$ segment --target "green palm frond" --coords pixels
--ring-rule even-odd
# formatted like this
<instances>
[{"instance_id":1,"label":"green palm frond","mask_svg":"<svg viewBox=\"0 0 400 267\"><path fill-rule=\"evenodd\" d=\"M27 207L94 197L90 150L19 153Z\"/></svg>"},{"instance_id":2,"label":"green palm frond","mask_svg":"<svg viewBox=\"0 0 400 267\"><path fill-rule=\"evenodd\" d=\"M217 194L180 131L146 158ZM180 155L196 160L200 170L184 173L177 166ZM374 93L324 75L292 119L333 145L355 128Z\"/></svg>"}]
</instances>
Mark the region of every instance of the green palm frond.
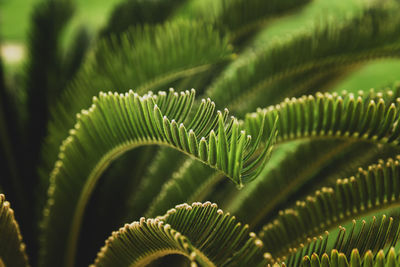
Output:
<instances>
[{"instance_id":1,"label":"green palm frond","mask_svg":"<svg viewBox=\"0 0 400 267\"><path fill-rule=\"evenodd\" d=\"M375 165L371 165L365 170L360 168L357 174L349 178L342 179L338 179L335 188L329 187L323 187L313 195L306 197L304 201L297 201L295 207L281 212L278 217L272 223L265 225L260 234L265 243L267 248L276 251L284 251L290 248L294 244L302 242L306 237L320 234L331 227L347 221L356 216L361 216L376 211L393 208L398 206L400 192L399 181L400 168L398 159L389 159L385 162L381 161ZM279 240L275 240L283 243L278 244L270 238L282 230L290 234L285 237L281 236Z\"/></svg>"},{"instance_id":2,"label":"green palm frond","mask_svg":"<svg viewBox=\"0 0 400 267\"><path fill-rule=\"evenodd\" d=\"M4 194L0 194L0 256L0 266L13 266L18 267L29 266L28 259L25 250L25 244L23 243L21 234L19 228L18 224L15 220L14 215L14 211L11 209L10 204L5 198Z\"/></svg>"},{"instance_id":3,"label":"green palm frond","mask_svg":"<svg viewBox=\"0 0 400 267\"><path fill-rule=\"evenodd\" d=\"M149 263L157 258L170 254L181 254L190 260L192 266L265 266L267 260L264 256L262 243L254 233L250 233L247 225L243 225L237 221L235 217L218 209L217 204L206 203L181 204L170 210L163 216L152 219L141 218L139 222L128 224L111 235L104 246L98 254L94 266L142 266Z\"/></svg>"},{"instance_id":4,"label":"green palm frond","mask_svg":"<svg viewBox=\"0 0 400 267\"><path fill-rule=\"evenodd\" d=\"M268 133L273 126L276 117L280 118L277 128L279 133L277 142L284 142L290 140L304 138L330 138L348 140L363 140L380 143L386 143L397 145L400 132L400 126L397 122L400 114L398 110L399 100L398 95L399 90L396 87L395 90L381 93L376 93L372 92L365 94L362 91L360 95L348 94L344 92L340 95L336 93L318 93L314 96L311 95L298 98L287 99L283 102L275 106L271 106L264 109L260 109L256 112L247 114L245 122L250 132L258 132L262 124L265 127L264 132ZM264 116L266 121L264 125Z\"/></svg>"},{"instance_id":5,"label":"green palm frond","mask_svg":"<svg viewBox=\"0 0 400 267\"><path fill-rule=\"evenodd\" d=\"M111 162L123 153L136 147L146 145L162 145L171 147L193 157L224 174L239 186L257 176L269 157L276 134L276 130L272 129L266 139L261 142L264 136L261 128L254 143L234 116L227 122L228 110L215 112L215 104L210 100L203 100L197 111L191 118L187 118L193 104L195 91L176 93L171 89L168 94L162 91L155 95L150 93L141 97L132 91L124 95L100 93L99 98L95 98L91 108L78 114L78 121L61 147L59 157L51 176L48 201L45 213L43 240L43 252L47 261L43 266L59 264L64 260L72 264L83 213L87 202L99 177ZM67 250L65 259L57 253ZM186 129L183 123L185 120L190 121ZM61 229L70 229L64 234L60 233ZM253 154L259 151L258 155Z\"/></svg>"},{"instance_id":6,"label":"green palm frond","mask_svg":"<svg viewBox=\"0 0 400 267\"><path fill-rule=\"evenodd\" d=\"M270 133L277 115L280 119L278 125L278 143L296 139L325 140L332 140L319 150L317 143L309 152L316 156L315 161L303 164L305 173L292 174L280 169L277 174L269 174L273 179L260 190L260 186L253 186L260 194L249 195L249 200L238 199L231 203L229 210L240 216L245 216L237 209L242 209L248 220L249 224L253 226L278 204L286 199L297 188L308 179L314 169L331 163L333 157L341 155L346 151L357 149L355 142L363 140L374 143L389 143L393 146L397 144L398 128L398 102L397 97L399 91L396 87L392 90L377 93L373 91L357 96L345 93L341 94L321 94L289 100L277 105L246 115L245 126L253 136L258 134L264 116L266 116L266 121L263 133ZM208 170L202 171L200 167L193 166L189 167L184 165L181 170L177 170L178 175L163 186L160 194L154 201L148 215L154 215L167 207L183 201L189 200L191 196L197 195L204 186L214 185L221 177L214 175ZM346 142L338 143L339 139ZM311 163L314 167L307 168ZM196 176L201 171L203 175ZM282 190L277 190L281 184ZM287 183L281 182L290 179ZM151 212L156 208L156 213ZM183 169L186 173L180 173ZM187 188L182 192L181 188ZM195 171L190 171L191 167Z\"/></svg>"},{"instance_id":7,"label":"green palm frond","mask_svg":"<svg viewBox=\"0 0 400 267\"><path fill-rule=\"evenodd\" d=\"M300 248L291 249L288 256L283 256L287 266L301 266L301 262L314 255L320 257L324 254L331 255L339 253L343 256L349 259L354 257L355 250L361 259L366 256L376 258L385 251L393 251L398 242L400 231L398 219L388 218L383 214L380 221L373 217L371 221L367 223L365 220L357 222L354 219L351 226L347 231L345 227L339 227L339 231L332 243L328 241L329 234L318 239L315 238L306 245L301 244ZM278 262L283 260L281 259L277 259Z\"/></svg>"},{"instance_id":8,"label":"green palm frond","mask_svg":"<svg viewBox=\"0 0 400 267\"><path fill-rule=\"evenodd\" d=\"M207 70L214 64L228 59L231 52L227 39L222 37L213 27L199 22L180 21L170 22L163 25L140 27L131 30L125 33L120 37L121 41L107 39L102 41L86 62L81 70L52 110L52 119L49 124L49 134L46 140L43 156L44 160L43 175L46 179L57 157L58 149L63 139L67 137L68 130L74 126L76 113L90 105L93 97L103 90L117 90L123 94L133 87L140 95L150 90L157 90L170 83L183 77ZM194 44L191 40L197 40Z\"/></svg>"},{"instance_id":9,"label":"green palm frond","mask_svg":"<svg viewBox=\"0 0 400 267\"><path fill-rule=\"evenodd\" d=\"M400 266L400 262L398 254L394 248L392 248L386 253L382 250L374 257L373 253L370 251L367 252L364 257L361 257L357 249L353 250L350 257L348 257L344 254L333 250L331 254L324 254L320 256L314 253L310 256L305 256L297 266L306 267L349 267L367 267L371 266L380 267L392 266L395 267ZM279 264L276 266L287 266L289 265L283 264Z\"/></svg>"},{"instance_id":10,"label":"green palm frond","mask_svg":"<svg viewBox=\"0 0 400 267\"><path fill-rule=\"evenodd\" d=\"M296 97L307 92L297 90L300 78L302 83L314 78L321 73L332 73L347 69L350 66L373 59L388 57L398 57L400 50L400 21L396 13L391 9L384 9L380 7L375 7L366 10L361 16L356 16L352 19L344 23L336 23L321 28L317 27L312 33L308 32L300 33L286 40L279 40L250 53L246 53L232 64L221 77L215 81L207 91L207 95L217 102L223 104L233 111L238 112L247 112L260 106L274 104L284 97ZM289 92L293 89L297 89L293 92Z\"/></svg>"}]
</instances>

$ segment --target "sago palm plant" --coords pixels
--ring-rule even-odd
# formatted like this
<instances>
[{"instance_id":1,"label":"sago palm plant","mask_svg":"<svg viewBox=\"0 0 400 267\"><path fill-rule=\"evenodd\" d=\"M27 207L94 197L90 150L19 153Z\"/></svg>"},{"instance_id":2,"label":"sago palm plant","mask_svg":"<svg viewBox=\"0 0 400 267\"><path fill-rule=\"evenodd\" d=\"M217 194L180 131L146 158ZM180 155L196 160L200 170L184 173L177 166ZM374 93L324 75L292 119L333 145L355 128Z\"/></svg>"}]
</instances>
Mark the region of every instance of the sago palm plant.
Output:
<instances>
[{"instance_id":1,"label":"sago palm plant","mask_svg":"<svg viewBox=\"0 0 400 267\"><path fill-rule=\"evenodd\" d=\"M17 68L4 61L0 68L0 175L0 266L243 266L400 266L400 85L392 75L400 73L397 59L400 55L400 3L396 1L354 1L335 3L322 0L130 0L119 3L110 14L108 22L97 31L83 25L67 35L63 34L77 7L73 0L42 0L37 3L32 13L25 61Z\"/></svg>"}]
</instances>

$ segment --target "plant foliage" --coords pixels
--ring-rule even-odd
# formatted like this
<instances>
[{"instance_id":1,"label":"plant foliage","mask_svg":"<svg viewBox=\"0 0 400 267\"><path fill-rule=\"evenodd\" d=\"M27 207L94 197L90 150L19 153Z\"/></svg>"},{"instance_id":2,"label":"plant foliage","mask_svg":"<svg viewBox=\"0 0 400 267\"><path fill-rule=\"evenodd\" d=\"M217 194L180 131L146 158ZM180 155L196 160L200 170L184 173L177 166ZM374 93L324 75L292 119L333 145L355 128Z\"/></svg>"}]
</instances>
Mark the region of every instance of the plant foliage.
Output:
<instances>
[{"instance_id":1,"label":"plant foliage","mask_svg":"<svg viewBox=\"0 0 400 267\"><path fill-rule=\"evenodd\" d=\"M40 0L33 9L24 68L8 63L6 54L0 64L0 266L215 266L400 266L400 95L399 72L389 64L397 64L400 53L400 5L397 0L358 2L356 9L344 16L333 10L337 2L300 0L267 1L257 0L137 0L121 1L110 11L108 20L102 28L93 28L76 22L79 3L71 0ZM340 85L352 80L352 86L343 91ZM383 71L375 67L378 60L383 61ZM361 86L367 82L374 82L375 88ZM361 76L369 66L374 72ZM340 0L347 10L352 4Z\"/></svg>"}]
</instances>

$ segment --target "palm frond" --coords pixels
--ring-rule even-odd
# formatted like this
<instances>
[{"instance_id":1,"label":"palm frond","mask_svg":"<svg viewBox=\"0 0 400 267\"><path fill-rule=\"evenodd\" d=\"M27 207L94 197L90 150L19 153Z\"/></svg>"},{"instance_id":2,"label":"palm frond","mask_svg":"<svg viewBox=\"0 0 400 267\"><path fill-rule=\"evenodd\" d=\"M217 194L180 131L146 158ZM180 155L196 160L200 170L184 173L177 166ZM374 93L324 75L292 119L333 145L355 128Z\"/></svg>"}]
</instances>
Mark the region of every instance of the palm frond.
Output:
<instances>
[{"instance_id":1,"label":"palm frond","mask_svg":"<svg viewBox=\"0 0 400 267\"><path fill-rule=\"evenodd\" d=\"M69 265L73 264L77 239L85 206L98 179L109 164L121 154L138 146L158 144L171 147L191 156L223 173L239 186L257 176L269 157L276 133L273 127L265 142L261 142L264 136L261 128L256 141L252 142L250 137L234 117L227 121L228 110L215 112L215 104L210 100L204 100L193 117L187 119L191 122L186 129L183 123L187 117L193 104L195 91L176 93L171 89L168 94L162 91L155 95L150 93L141 97L132 91L124 95L100 93L99 98L95 97L91 108L78 114L78 121L70 132L70 136L66 139L60 149L59 159L56 163L50 179L49 198L45 212L43 240L43 266L60 264L64 259ZM256 156L252 156L259 147L262 151ZM66 250L65 258L57 253ZM70 229L62 234L60 229Z\"/></svg>"},{"instance_id":2,"label":"palm frond","mask_svg":"<svg viewBox=\"0 0 400 267\"><path fill-rule=\"evenodd\" d=\"M372 93L357 97L351 94L342 97L335 94L317 94L317 100L312 96L289 100L264 110L259 110L260 114L266 114L265 132L269 131L268 126L276 115L280 117L278 128L279 135L277 140L277 144L290 140L302 139L315 140L331 140L333 144L339 140L346 141L338 146L330 149L326 146L322 148L313 148L317 151L314 155L321 155L313 162L306 163L300 168L306 170L306 176L300 171L294 178L291 172L280 169L276 175L268 174L271 179L265 180L265 184L261 186L255 184L251 187L255 190L246 201L239 199L233 202L235 214L241 214L236 210L240 207L248 214L256 215L257 220L251 219L253 225L268 212L275 208L278 203L283 200L307 179L310 174L307 165L318 165L330 163L332 157L351 148L352 144L364 140L369 142L396 145L398 121L397 104L397 91L388 91L384 93ZM263 122L257 119L256 113L246 115L245 123L250 134L259 131L256 121ZM259 199L265 204L262 208L262 213L258 208L257 204L252 211L253 204L247 209L245 203L254 199ZM281 186L282 191L276 190L275 186ZM290 181L290 182L286 185L284 181ZM276 177L282 177L281 181ZM376 102L381 103L376 106Z\"/></svg>"},{"instance_id":3,"label":"palm frond","mask_svg":"<svg viewBox=\"0 0 400 267\"><path fill-rule=\"evenodd\" d=\"M307 138L311 140L326 141L330 138L331 143L324 143L324 148L318 148L320 144L308 145L307 149L315 157L315 161L303 163L301 168L295 176L285 166L271 174L267 174L271 179L262 186L258 185L249 185L257 191L244 200L239 198L231 202L228 209L238 215L246 217L250 225L254 226L280 203L284 201L300 186L305 183L316 170L332 162L333 158L337 157L347 151L347 153L357 148L357 141L364 140L375 143L390 143L396 146L398 131L398 103L397 97L399 90L395 89L377 93L373 91L357 96L345 93L340 96L336 94L329 94L304 97L297 99L288 100L278 105L246 115L245 127L252 136L258 135L265 113L266 121L263 132L269 133L275 119L279 116L278 131L278 144L290 140ZM157 213L170 204L189 200L193 196L206 185L215 184L218 178L208 170L201 171L201 167L187 165L178 171L176 177L164 185L159 196L154 201L148 215L154 215L152 210L158 207ZM292 158L301 157L305 155L294 154ZM201 172L202 174L197 180L196 176ZM242 215L242 211L247 215ZM254 205L253 201L258 204Z\"/></svg>"},{"instance_id":4,"label":"palm frond","mask_svg":"<svg viewBox=\"0 0 400 267\"><path fill-rule=\"evenodd\" d=\"M277 143L290 140L304 138L328 138L348 140L364 140L379 143L397 145L400 132L400 124L397 123L399 116L398 107L400 100L397 95L399 91L396 87L393 91L381 92L376 93L372 91L366 94L360 91L361 95L348 94L344 92L340 95L336 93L318 93L314 96L311 95L298 98L287 99L280 104L263 109L259 109L256 113L250 113L246 115L246 128L250 129L250 133L254 132L258 132L262 124L265 127L264 132L268 133L270 128L272 129L275 118L279 116L278 133ZM266 122L263 123L264 116L266 116Z\"/></svg>"},{"instance_id":5,"label":"palm frond","mask_svg":"<svg viewBox=\"0 0 400 267\"><path fill-rule=\"evenodd\" d=\"M248 226L237 222L235 217L218 209L217 204L205 203L182 204L168 211L166 215L152 219L141 218L139 222L129 224L112 234L106 242L105 246L100 250L93 266L141 266L149 263L155 259L170 254L180 254L186 257L192 262L192 266L264 266L266 262L262 248L262 243L254 233L249 233Z\"/></svg>"},{"instance_id":6,"label":"palm frond","mask_svg":"<svg viewBox=\"0 0 400 267\"><path fill-rule=\"evenodd\" d=\"M278 40L252 53L245 53L228 68L221 77L215 81L207 91L207 95L219 103L223 104L235 112L247 112L260 106L264 106L277 103L269 102L283 94L289 97L296 97L307 92L291 92L291 88L296 88L296 79L302 78L304 84L307 74L310 79L314 79L313 73L320 72L332 73L347 69L352 65L374 59L386 57L395 57L399 55L400 42L399 38L400 26L400 21L395 11L379 7L373 7L366 10L363 14L343 23L333 23L321 28L317 27L311 32L303 32L285 40Z\"/></svg>"},{"instance_id":7,"label":"palm frond","mask_svg":"<svg viewBox=\"0 0 400 267\"><path fill-rule=\"evenodd\" d=\"M328 241L330 234L327 233L325 237L315 238L306 245L302 244L299 248L291 249L289 257L284 255L284 260L287 266L301 266L301 262L307 260L313 256L321 257L325 254L326 255L335 255L339 253L345 258L354 260L354 257L358 258L358 262L361 263L361 259L367 260L365 256L372 259L385 252L389 253L394 252L394 248L398 244L399 234L399 224L397 219L383 215L379 221L375 216L370 222L362 221L358 221L353 220L352 224L348 230L344 227L339 227L339 231L333 241ZM278 262L283 260L283 258L277 260Z\"/></svg>"},{"instance_id":8,"label":"palm frond","mask_svg":"<svg viewBox=\"0 0 400 267\"><path fill-rule=\"evenodd\" d=\"M264 241L267 247L276 251L286 251L292 244L302 242L307 236L318 235L323 231L337 224L345 222L353 217L367 214L373 211L388 209L397 205L399 200L399 172L400 174L399 160L388 159L386 162L380 161L380 163L375 165L371 165L365 170L360 168L356 176L337 180L335 188L327 187L323 187L313 195L306 197L304 201L297 201L295 207L281 212L279 216L271 223L265 226L260 234ZM271 235L275 235L282 230L289 234L287 239L281 236L280 241L285 245L281 246L274 242L269 243Z\"/></svg>"},{"instance_id":9,"label":"palm frond","mask_svg":"<svg viewBox=\"0 0 400 267\"><path fill-rule=\"evenodd\" d=\"M141 94L151 90L158 90L166 84L188 75L206 70L215 63L228 59L231 50L228 45L227 39L222 37L213 27L197 22L178 21L152 27L148 26L131 30L121 36L121 41L105 39L101 42L92 56L88 58L87 62L52 111L52 119L49 124L49 133L43 151L44 164L42 170L43 181L46 181L53 164L57 157L58 149L63 139L67 137L68 130L74 126L76 113L90 105L93 96L97 95L102 90L116 90L123 93L134 87ZM194 44L192 40L198 40Z\"/></svg>"},{"instance_id":10,"label":"palm frond","mask_svg":"<svg viewBox=\"0 0 400 267\"><path fill-rule=\"evenodd\" d=\"M14 211L11 209L10 204L5 198L4 194L0 194L0 237L1 235L0 244L0 266L14 266L16 267L29 266L28 259L25 250L25 244L23 243L21 234L19 228L18 224L15 220L14 215Z\"/></svg>"},{"instance_id":11,"label":"palm frond","mask_svg":"<svg viewBox=\"0 0 400 267\"><path fill-rule=\"evenodd\" d=\"M364 257L360 256L360 255L357 249L353 250L350 257L348 257L344 254L334 250L329 254L325 253L320 256L314 253L310 256L305 256L299 263L299 265L288 265L284 263L274 265L277 266L287 266L316 267L348 267L346 266L355 267L365 267L369 266L382 267L391 266L395 267L400 266L400 262L398 254L394 248L391 248L386 254L382 249L376 256L370 251L367 252Z\"/></svg>"}]
</instances>

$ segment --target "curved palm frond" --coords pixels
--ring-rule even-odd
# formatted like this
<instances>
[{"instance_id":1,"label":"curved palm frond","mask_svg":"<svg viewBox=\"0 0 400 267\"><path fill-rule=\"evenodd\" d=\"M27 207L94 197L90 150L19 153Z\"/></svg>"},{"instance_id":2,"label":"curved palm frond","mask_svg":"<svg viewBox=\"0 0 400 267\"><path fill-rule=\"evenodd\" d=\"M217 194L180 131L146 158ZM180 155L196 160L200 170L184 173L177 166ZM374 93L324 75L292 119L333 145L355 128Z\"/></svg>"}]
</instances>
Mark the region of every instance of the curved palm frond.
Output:
<instances>
[{"instance_id":1,"label":"curved palm frond","mask_svg":"<svg viewBox=\"0 0 400 267\"><path fill-rule=\"evenodd\" d=\"M307 261L312 257L325 257L330 254L332 260L340 254L345 258L350 259L355 257L358 258L358 263L362 263L361 259L364 258L364 264L368 263L369 260L374 258L377 259L386 251L391 254L397 246L399 238L399 220L391 217L388 219L384 214L379 222L374 216L368 224L364 219L362 222L353 221L348 232L345 227L339 227L339 230L333 242L328 242L329 234L327 233L325 237L315 238L313 240L309 239L307 245L301 244L299 248L291 249L288 256L285 256L281 259L276 259L276 262L285 261L286 266L301 266L302 262Z\"/></svg>"},{"instance_id":2,"label":"curved palm frond","mask_svg":"<svg viewBox=\"0 0 400 267\"><path fill-rule=\"evenodd\" d=\"M395 145L399 142L400 130L400 124L398 123L400 98L398 98L399 89L386 91L376 93L373 91L367 94L360 92L358 96L344 92L340 95L336 93L318 93L314 96L311 95L298 98L287 99L283 102L275 106L271 106L246 115L246 127L250 133L254 132L258 132L262 124L264 128L264 132L268 133L273 127L276 116L280 118L277 128L279 132L277 142L284 142L290 140L304 138L330 138L348 140L362 140Z\"/></svg>"},{"instance_id":3,"label":"curved palm frond","mask_svg":"<svg viewBox=\"0 0 400 267\"><path fill-rule=\"evenodd\" d=\"M64 261L69 265L73 264L77 240L84 210L99 177L111 162L123 153L136 147L146 145L162 145L174 148L218 170L239 186L255 178L266 163L271 151L277 132L273 128L264 140L261 126L257 139L253 142L234 116L227 122L228 110L215 112L215 104L210 100L203 100L196 113L191 118L187 118L193 104L195 91L176 93L171 89L168 94L162 91L155 95L150 93L141 97L132 91L124 95L101 93L89 110L83 110L78 116L78 121L61 147L59 157L51 176L47 206L44 212L44 230L42 240L42 257L44 266L60 265ZM186 120L191 121L187 128L182 123ZM58 253L66 250L64 258Z\"/></svg>"},{"instance_id":4,"label":"curved palm frond","mask_svg":"<svg viewBox=\"0 0 400 267\"><path fill-rule=\"evenodd\" d=\"M251 113L246 116L245 127L254 137L260 130L258 123L262 123L262 116L259 120L256 114L262 115L266 113L267 120L273 121L276 115L280 117L278 128L278 143L284 142L288 140L307 138L313 141L321 141L319 143L304 145L315 157L315 161L302 163L301 170L294 175L286 166L265 176L272 178L261 186L257 183L249 186L258 192L249 192L247 199L239 198L235 193L235 199L230 202L227 209L234 213L243 219L247 218L249 225L254 226L280 203L286 199L318 169L331 163L332 159L341 155L345 152L349 153L358 148L359 152L365 149L364 145L357 141L366 140L373 143L380 142L387 143L386 139L377 137L372 134L363 135L356 133L356 128L351 132L347 132L348 125L359 123L367 132L374 131L378 133L381 130L373 129L369 130L370 127L388 127L388 123L379 122L389 114L389 110L386 105L393 107L396 102L396 111L394 111L392 121L389 123L393 129L397 124L398 116L397 109L397 96L399 91L396 87L394 91L377 92L372 91L365 95L356 96L344 93L340 96L336 94L317 94L317 101L311 100L307 103L301 102L305 99L313 99L313 97L305 97L298 99L293 99L290 105L287 101L277 106L258 111L259 113ZM221 179L221 175L215 174L210 170L188 160L162 188L157 198L154 199L145 216L153 216L167 207L182 202L192 200L194 196L198 197ZM365 113L372 112L370 105L376 109L376 102L380 102L383 113L378 116L374 113L366 118ZM371 116L379 123L368 125ZM291 156L293 158L305 156L298 153ZM336 124L336 131L331 130L331 124ZM263 131L267 133L271 130L266 126ZM319 128L319 135L315 132ZM323 112L318 110L323 108ZM390 129L385 129L390 133Z\"/></svg>"},{"instance_id":5,"label":"curved palm frond","mask_svg":"<svg viewBox=\"0 0 400 267\"><path fill-rule=\"evenodd\" d=\"M57 158L58 149L63 140L68 136L68 131L75 124L75 116L80 110L90 106L93 96L98 95L100 91L118 90L121 94L126 92L131 88L135 88L141 95L150 90L157 90L170 83L183 77L207 70L215 64L230 58L231 49L226 38L222 37L212 26L197 22L184 21L180 20L156 26L137 27L121 35L118 40L114 39L105 39L99 43L96 49L92 54L51 111L52 117L48 126L49 132L43 150L42 180L45 184Z\"/></svg>"},{"instance_id":6,"label":"curved palm frond","mask_svg":"<svg viewBox=\"0 0 400 267\"><path fill-rule=\"evenodd\" d=\"M350 94L344 94L340 96L336 94L317 94L317 101L311 96L288 100L278 105L259 111L261 115L265 113L268 126L268 119L273 120L277 114L279 118L277 145L281 144L289 140L311 141L298 147L297 151L285 154L283 159L276 163L277 167L268 169L269 173L263 173L257 181L247 187L234 198L227 206L222 206L242 218L248 218L247 222L252 226L260 225L261 220L267 216L273 211L278 209L281 204L312 178L314 172L332 163L333 159L343 156L354 159L361 153L369 153L361 157L370 156L372 152L368 147L375 150L376 144L389 144L379 149L384 157L392 157L400 153L395 138L396 134L395 130L398 126L398 113L393 117L393 121L388 125L385 118L389 113L389 107L395 105L397 110L398 88L381 92L372 92L358 96ZM257 124L257 114L253 113L246 116L245 124L250 134L259 130ZM382 113L378 117L375 102L381 102ZM369 166L376 160L366 162ZM347 173L353 174L355 169ZM332 182L341 176L336 176ZM294 168L286 168L290 165ZM349 125L355 126L350 129ZM264 130L268 132L267 126ZM349 160L345 165L349 165Z\"/></svg>"},{"instance_id":7,"label":"curved palm frond","mask_svg":"<svg viewBox=\"0 0 400 267\"><path fill-rule=\"evenodd\" d=\"M141 218L139 222L129 224L112 234L106 242L105 246L100 250L93 266L141 266L148 263L157 258L170 254L182 254L192 262L192 266L265 266L267 261L262 250L262 243L254 233L249 233L248 226L237 222L235 217L218 209L217 204L205 203L182 204L168 211L166 215L152 219Z\"/></svg>"},{"instance_id":8,"label":"curved palm frond","mask_svg":"<svg viewBox=\"0 0 400 267\"><path fill-rule=\"evenodd\" d=\"M397 15L396 9L386 9L379 6L368 8L361 16L356 16L344 23L336 23L321 28L317 27L313 32L303 32L285 41L280 39L261 49L247 53L233 63L207 90L208 96L227 107L232 111L244 113L259 107L274 104L271 100L282 99L278 96L296 97L309 91L298 92L298 78L303 83L315 79L315 73L341 73L341 70L347 70L349 66L370 60L387 57L398 57L400 50L400 20ZM294 88L296 92L290 92Z\"/></svg>"},{"instance_id":9,"label":"curved palm frond","mask_svg":"<svg viewBox=\"0 0 400 267\"><path fill-rule=\"evenodd\" d=\"M0 256L0 266L13 266L18 267L29 266L28 259L25 250L25 244L23 243L21 234L19 228L18 224L14 217L14 211L10 207L10 203L5 200L5 196L2 194L0 194Z\"/></svg>"},{"instance_id":10,"label":"curved palm frond","mask_svg":"<svg viewBox=\"0 0 400 267\"><path fill-rule=\"evenodd\" d=\"M334 249L330 255L326 253L320 256L314 253L310 256L305 256L297 266L306 267L348 267L346 266L355 267L365 267L369 266L382 267L391 266L395 267L400 266L400 262L398 254L394 248L392 248L386 253L382 250L374 256L374 254L370 251L367 252L364 257L361 257L357 249L353 250L350 257L347 257L346 255L335 250ZM283 264L279 264L276 266L287 266L289 265Z\"/></svg>"},{"instance_id":11,"label":"curved palm frond","mask_svg":"<svg viewBox=\"0 0 400 267\"><path fill-rule=\"evenodd\" d=\"M367 170L360 169L356 175L345 179L338 179L335 188L327 187L323 187L313 195L306 197L304 201L297 201L295 207L284 211L281 211L279 215L272 223L265 225L260 234L268 249L281 253L288 250L294 244L300 243L307 237L320 234L324 231L334 226L347 221L356 216L366 215L372 212L398 207L399 203L400 189L399 183L400 171L399 160L388 159L386 162L381 161L375 165L370 165ZM280 239L270 239L278 233L282 234L282 230L286 235L280 235Z\"/></svg>"}]
</instances>

